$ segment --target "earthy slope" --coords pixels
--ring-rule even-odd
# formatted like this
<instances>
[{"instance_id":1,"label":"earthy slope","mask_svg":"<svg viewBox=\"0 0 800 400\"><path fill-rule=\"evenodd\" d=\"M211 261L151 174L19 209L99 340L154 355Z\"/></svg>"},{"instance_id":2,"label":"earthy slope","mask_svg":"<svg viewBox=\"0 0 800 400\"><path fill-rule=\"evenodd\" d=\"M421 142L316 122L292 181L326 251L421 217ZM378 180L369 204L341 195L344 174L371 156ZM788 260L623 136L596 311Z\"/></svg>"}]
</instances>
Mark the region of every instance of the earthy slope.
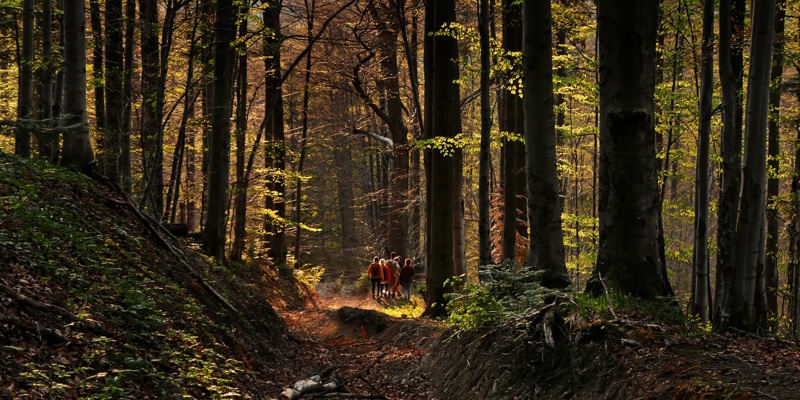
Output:
<instances>
[{"instance_id":1,"label":"earthy slope","mask_svg":"<svg viewBox=\"0 0 800 400\"><path fill-rule=\"evenodd\" d=\"M182 395L188 398L264 398L280 388L267 377L274 365L287 357L294 345L288 337L284 324L267 301L261 282L278 282L274 272L253 265L225 268L209 263L142 219L125 197L108 186L73 172L0 153L0 398L171 398Z\"/></svg>"}]
</instances>

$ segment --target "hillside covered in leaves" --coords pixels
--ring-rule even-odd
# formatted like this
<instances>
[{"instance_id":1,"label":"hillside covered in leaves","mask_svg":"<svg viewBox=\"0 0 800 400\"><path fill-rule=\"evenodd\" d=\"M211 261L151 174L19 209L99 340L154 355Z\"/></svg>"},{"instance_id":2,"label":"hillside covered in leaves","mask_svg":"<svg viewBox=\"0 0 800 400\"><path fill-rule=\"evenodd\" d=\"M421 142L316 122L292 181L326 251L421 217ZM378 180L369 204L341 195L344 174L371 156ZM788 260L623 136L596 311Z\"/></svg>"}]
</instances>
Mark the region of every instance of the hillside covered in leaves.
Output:
<instances>
[{"instance_id":1,"label":"hillside covered in leaves","mask_svg":"<svg viewBox=\"0 0 800 400\"><path fill-rule=\"evenodd\" d=\"M273 270L253 265L221 266L209 263L197 253L188 249L137 211L122 193L82 174L0 153L0 398L176 398L237 398L274 390L263 376L269 367L286 356L293 346L283 323L266 299L270 294L290 298L294 289L278 290L277 281L292 281L278 278ZM275 293L264 292L270 286Z\"/></svg>"}]
</instances>

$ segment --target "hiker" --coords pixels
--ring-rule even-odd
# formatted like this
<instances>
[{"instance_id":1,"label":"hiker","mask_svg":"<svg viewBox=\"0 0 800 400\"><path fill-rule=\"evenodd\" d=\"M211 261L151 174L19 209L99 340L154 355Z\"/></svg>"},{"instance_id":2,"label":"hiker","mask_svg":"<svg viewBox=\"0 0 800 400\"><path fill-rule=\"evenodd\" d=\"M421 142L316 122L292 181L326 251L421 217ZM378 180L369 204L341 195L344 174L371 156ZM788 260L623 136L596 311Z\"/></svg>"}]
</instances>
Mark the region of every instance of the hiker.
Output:
<instances>
[{"instance_id":1,"label":"hiker","mask_svg":"<svg viewBox=\"0 0 800 400\"><path fill-rule=\"evenodd\" d=\"M412 260L410 258L406 258L403 266L400 273L399 282L402 288L403 295L407 300L411 300L412 285L414 272L412 264Z\"/></svg>"},{"instance_id":2,"label":"hiker","mask_svg":"<svg viewBox=\"0 0 800 400\"><path fill-rule=\"evenodd\" d=\"M391 261L391 263L387 261L387 264L389 264L392 275L392 279L390 285L390 292L392 298L399 298L400 294L398 289L401 270L401 263L402 259L398 256L395 256Z\"/></svg>"},{"instance_id":3,"label":"hiker","mask_svg":"<svg viewBox=\"0 0 800 400\"><path fill-rule=\"evenodd\" d=\"M386 260L381 258L380 263L382 271L381 291L384 297L388 297L389 292L388 291L389 287L389 283L391 279L391 272Z\"/></svg>"},{"instance_id":4,"label":"hiker","mask_svg":"<svg viewBox=\"0 0 800 400\"><path fill-rule=\"evenodd\" d=\"M381 290L381 282L383 279L383 272L380 264L379 263L379 259L376 255L371 263L368 268L367 274L371 281L372 295L372 299L376 298L376 293L379 297Z\"/></svg>"}]
</instances>

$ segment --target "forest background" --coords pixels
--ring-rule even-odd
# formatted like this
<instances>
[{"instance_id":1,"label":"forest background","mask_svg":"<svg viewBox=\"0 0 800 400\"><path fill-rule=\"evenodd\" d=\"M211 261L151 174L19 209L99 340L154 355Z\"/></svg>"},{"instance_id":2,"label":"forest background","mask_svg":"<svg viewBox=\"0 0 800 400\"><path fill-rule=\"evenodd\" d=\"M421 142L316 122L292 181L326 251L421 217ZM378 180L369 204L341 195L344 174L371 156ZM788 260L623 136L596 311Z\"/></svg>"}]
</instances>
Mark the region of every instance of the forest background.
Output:
<instances>
[{"instance_id":1,"label":"forest background","mask_svg":"<svg viewBox=\"0 0 800 400\"><path fill-rule=\"evenodd\" d=\"M395 251L431 272L425 238L437 237L430 229L431 196L439 192L427 185L441 170L425 171L425 150L435 150L454 159L453 272L477 280L477 266L513 258L523 265L530 257L522 99L522 3L513 1L488 2L487 44L480 45L479 2L367 1L287 1L250 4L226 1L119 0L3 2L0 6L0 91L1 147L24 157L35 156L117 180L147 214L187 232L201 232L208 252L219 259L267 258L292 265L345 265L365 270L369 258ZM749 87L734 91L734 101L724 102L723 55L732 54L741 60L733 76L746 84L752 55L756 11L742 1L720 1L717 21L733 21L733 28L707 22L710 1L659 1L655 42L654 143L664 264L669 282L681 304L694 303L698 287L711 287L724 246L742 242L729 236L717 218L726 170L723 107L736 105L742 115ZM566 272L573 287L582 289L595 271L600 243L601 162L600 67L596 3L589 1L552 1L552 71L558 181ZM769 328L797 335L800 216L798 212L798 113L797 109L798 5L794 0L769 3L772 41L769 131L761 142L767 159L762 240L750 229L762 249L760 269L768 307ZM457 64L458 116L450 121L455 133L443 141L425 134L432 96L442 87L426 85L431 74L423 42L443 37L457 44L437 67ZM490 208L480 205L481 133L489 120L490 138L488 173ZM426 30L426 11L452 5L453 20ZM490 260L481 259L481 209L490 216ZM698 275L697 237L709 247L705 259L711 273ZM698 204L697 182L708 179L708 205ZM700 110L704 84L713 89L704 115ZM698 213L708 211L708 225L698 235ZM701 144L703 120L709 121L707 148ZM490 68L482 68L481 48L488 49ZM488 103L480 103L481 87L488 88ZM708 162L708 171L697 176L697 166ZM481 71L489 72L489 85L481 84ZM712 84L703 81L703 72L713 72ZM72 77L86 73L85 83ZM734 158L744 159L742 146ZM720 51L726 37L729 50ZM699 275L709 284L697 284Z\"/></svg>"}]
</instances>

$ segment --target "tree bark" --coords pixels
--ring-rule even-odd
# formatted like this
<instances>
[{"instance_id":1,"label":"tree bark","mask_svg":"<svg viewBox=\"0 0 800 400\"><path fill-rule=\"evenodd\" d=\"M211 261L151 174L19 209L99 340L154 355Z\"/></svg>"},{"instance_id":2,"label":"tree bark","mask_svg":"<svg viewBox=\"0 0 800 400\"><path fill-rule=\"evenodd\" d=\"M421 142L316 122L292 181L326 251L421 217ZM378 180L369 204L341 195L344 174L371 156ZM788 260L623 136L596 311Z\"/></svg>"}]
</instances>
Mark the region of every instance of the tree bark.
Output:
<instances>
[{"instance_id":1,"label":"tree bark","mask_svg":"<svg viewBox=\"0 0 800 400\"><path fill-rule=\"evenodd\" d=\"M479 265L488 265L492 264L491 242L490 193L491 135L492 120L491 115L491 102L489 90L490 82L490 71L489 4L489 0L480 0L479 14L480 46L481 71L480 76L481 104L481 123L479 163L479 219L478 223L479 239Z\"/></svg>"},{"instance_id":2,"label":"tree bark","mask_svg":"<svg viewBox=\"0 0 800 400\"><path fill-rule=\"evenodd\" d=\"M779 195L780 141L781 99L785 41L784 35L786 14L785 5L785 0L777 0L776 5L775 32L773 55L770 77L771 84L769 98L769 105L770 115L768 127L768 136L769 170L773 172L768 176L767 189L767 229L765 266L767 311L771 330L776 328L775 320L778 315L778 294L779 282L778 269L779 241L779 230L780 218L776 204Z\"/></svg>"},{"instance_id":3,"label":"tree bark","mask_svg":"<svg viewBox=\"0 0 800 400\"><path fill-rule=\"evenodd\" d=\"M720 23L719 66L723 106L723 129L721 142L722 174L718 208L717 256L714 319L716 329L723 330L727 328L728 318L727 311L730 307L735 259L736 223L739 206L741 185L742 133L743 112L742 107L743 45L745 4L744 0L720 0Z\"/></svg>"},{"instance_id":4,"label":"tree bark","mask_svg":"<svg viewBox=\"0 0 800 400\"><path fill-rule=\"evenodd\" d=\"M517 241L518 235L522 238L528 237L522 221L526 221L527 202L524 198L526 191L526 174L524 169L525 157L525 149L521 139L524 133L523 101L519 94L512 92L508 86L512 85L509 80L515 72L511 71L511 76L506 76L500 98L500 109L499 129L507 135L503 140L503 154L502 158L503 172L503 259L523 261L517 258L519 248ZM513 0L503 0L503 35L502 44L505 52L520 52L522 48L522 8L520 3Z\"/></svg>"},{"instance_id":5,"label":"tree bark","mask_svg":"<svg viewBox=\"0 0 800 400\"><path fill-rule=\"evenodd\" d=\"M453 289L445 286L445 282L453 276L454 262L453 202L454 196L454 160L452 155L447 153L453 151L453 143L448 143L448 147L432 149L427 174L430 180L430 201L427 209L429 226L429 257L427 261L426 276L427 293L426 306L426 314L433 316L445 315L446 300L444 294ZM458 80L459 74L458 64L453 61L458 59L458 41L449 35L436 35L431 38L430 47L426 49L426 59L430 58L430 73L426 74L426 83L431 90L426 92L426 97L430 96L431 107L425 107L426 117L430 124L431 134L446 140L453 140L460 125L460 101ZM427 0L426 5L426 35L436 31L445 25L456 21L455 0Z\"/></svg>"},{"instance_id":6,"label":"tree bark","mask_svg":"<svg viewBox=\"0 0 800 400\"><path fill-rule=\"evenodd\" d=\"M95 115L95 125L101 138L105 136L106 117L103 78L103 44L104 42L100 7L99 0L90 0L90 17L92 36L92 62L93 66L92 77L92 85L94 89ZM105 173L106 169L106 165L101 165L99 169ZM102 154L106 151L102 147L97 151ZM103 138L99 142L102 146L104 142ZM100 160L104 160L106 156L101 156Z\"/></svg>"},{"instance_id":7,"label":"tree bark","mask_svg":"<svg viewBox=\"0 0 800 400\"><path fill-rule=\"evenodd\" d=\"M160 90L160 55L158 5L157 0L139 0L141 25L140 26L141 52L141 93L142 97L141 112L141 127L140 131L142 148L142 162L146 184L142 204L148 207L153 215L160 219L163 212L163 171L162 167L163 151L160 138L160 120L159 116Z\"/></svg>"},{"instance_id":8,"label":"tree bark","mask_svg":"<svg viewBox=\"0 0 800 400\"><path fill-rule=\"evenodd\" d=\"M742 194L737 225L735 263L730 308L726 309L730 317L731 326L748 331L756 331L756 305L758 266L763 262L758 255L763 255L763 228L766 203L766 155L769 82L774 28L775 0L763 0L755 3L753 8L750 68L748 76L747 115L745 130L745 151L742 180Z\"/></svg>"},{"instance_id":9,"label":"tree bark","mask_svg":"<svg viewBox=\"0 0 800 400\"><path fill-rule=\"evenodd\" d=\"M42 117L45 122L45 126L50 127L54 127L53 114L54 103L53 92L53 58L52 49L53 19L52 0L42 0L42 61L43 65L41 71L42 91L41 95L42 99ZM56 135L38 135L39 155L40 157L53 163L57 162L58 148L58 139Z\"/></svg>"},{"instance_id":10,"label":"tree bark","mask_svg":"<svg viewBox=\"0 0 800 400\"><path fill-rule=\"evenodd\" d=\"M232 0L217 0L214 28L214 52L213 79L212 122L209 152L208 191L208 214L204 234L207 253L221 261L224 261L225 241L225 221L229 174L230 123L233 93L233 61L235 56L231 43L235 36L235 9Z\"/></svg>"},{"instance_id":11,"label":"tree bark","mask_svg":"<svg viewBox=\"0 0 800 400\"><path fill-rule=\"evenodd\" d=\"M265 39L264 59L266 75L266 103L268 107L269 120L266 127L268 134L269 140L265 148L265 166L280 172L284 171L286 166L285 155L284 114L283 106L281 56L281 43L280 16L281 6L279 1L272 1L264 12L265 27L270 31ZM277 263L285 262L285 236L284 223L286 215L285 198L285 179L279 174L274 174L269 185L272 193L266 195L265 206L267 210L274 210L274 217L267 216L264 221L265 239L265 244L269 251L269 256Z\"/></svg>"},{"instance_id":12,"label":"tree bark","mask_svg":"<svg viewBox=\"0 0 800 400\"><path fill-rule=\"evenodd\" d=\"M127 100L124 96L123 89L123 19L122 0L106 0L106 21L105 66L105 89L106 111L105 131L103 135L103 169L106 176L114 181L120 183L122 176L121 153L122 137L125 133L124 122L125 104Z\"/></svg>"},{"instance_id":13,"label":"tree bark","mask_svg":"<svg viewBox=\"0 0 800 400\"><path fill-rule=\"evenodd\" d=\"M62 165L88 174L92 173L95 163L89 135L86 107L86 55L84 2L80 0L63 0L64 10L63 21L64 25L64 96L64 125L70 127L64 134Z\"/></svg>"},{"instance_id":14,"label":"tree bark","mask_svg":"<svg viewBox=\"0 0 800 400\"><path fill-rule=\"evenodd\" d=\"M245 152L248 123L247 116L248 76L248 60L246 44L246 38L248 31L247 15L249 11L247 7L241 7L240 12L243 17L239 23L239 38L242 42L238 54L239 63L237 77L236 124L236 149L235 153L236 175L236 180L234 184L234 201L233 242L230 255L232 261L241 261L245 246L247 213L247 197L248 185L245 168Z\"/></svg>"},{"instance_id":15,"label":"tree bark","mask_svg":"<svg viewBox=\"0 0 800 400\"><path fill-rule=\"evenodd\" d=\"M709 154L712 111L713 77L714 0L704 0L703 7L703 20L700 101L699 105L700 115L700 123L698 135L695 198L695 208L694 273L691 312L700 317L701 322L705 324L709 321L709 266L708 243L709 173Z\"/></svg>"},{"instance_id":16,"label":"tree bark","mask_svg":"<svg viewBox=\"0 0 800 400\"><path fill-rule=\"evenodd\" d=\"M34 53L34 0L22 0L22 50L20 64L19 91L18 120L21 122L33 119L33 75ZM21 123L16 131L15 138L15 154L21 157L27 158L31 156L31 132L26 123Z\"/></svg>"},{"instance_id":17,"label":"tree bark","mask_svg":"<svg viewBox=\"0 0 800 400\"><path fill-rule=\"evenodd\" d=\"M602 0L598 2L598 34L600 58L600 113L599 230L600 236L597 266L587 289L595 295L603 292L602 280L613 290L643 298L653 298L672 294L669 283L663 276L663 249L660 245L660 206L656 168L654 115L655 53L658 2L654 0L637 1L633 0L616 1Z\"/></svg>"},{"instance_id":18,"label":"tree bark","mask_svg":"<svg viewBox=\"0 0 800 400\"><path fill-rule=\"evenodd\" d=\"M527 181L528 217L530 232L530 241L527 264L542 272L542 284L547 287L556 288L564 288L570 284L565 263L558 175L556 168L556 155L557 135L555 125L552 56L552 13L550 0L530 0L523 3L523 81L524 121Z\"/></svg>"}]
</instances>

